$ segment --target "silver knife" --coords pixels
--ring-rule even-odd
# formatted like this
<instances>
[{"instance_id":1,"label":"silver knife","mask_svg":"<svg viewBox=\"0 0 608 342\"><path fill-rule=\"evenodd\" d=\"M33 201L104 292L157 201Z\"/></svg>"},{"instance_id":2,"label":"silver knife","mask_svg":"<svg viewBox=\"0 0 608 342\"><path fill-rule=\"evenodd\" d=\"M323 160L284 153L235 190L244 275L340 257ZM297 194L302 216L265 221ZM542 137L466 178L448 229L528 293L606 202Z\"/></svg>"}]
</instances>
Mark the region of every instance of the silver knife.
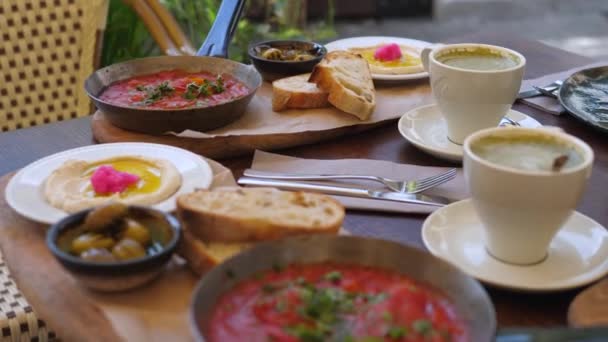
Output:
<instances>
[{"instance_id":1,"label":"silver knife","mask_svg":"<svg viewBox=\"0 0 608 342\"><path fill-rule=\"evenodd\" d=\"M361 188L343 187L338 186L289 181L264 179L249 177L242 177L238 180L238 184L255 186L274 187L287 190L294 190L316 192L333 195L384 200L441 207L454 201L447 198L439 196L420 194L413 194L393 192L370 190Z\"/></svg>"},{"instance_id":2,"label":"silver knife","mask_svg":"<svg viewBox=\"0 0 608 342\"><path fill-rule=\"evenodd\" d=\"M517 96L517 99L524 99L537 96L543 95L541 91L535 88L533 88L533 89L525 91L519 92ZM553 92L558 89L560 88L560 86L564 83L560 80L558 80L544 87L542 87L542 89L548 92Z\"/></svg>"}]
</instances>

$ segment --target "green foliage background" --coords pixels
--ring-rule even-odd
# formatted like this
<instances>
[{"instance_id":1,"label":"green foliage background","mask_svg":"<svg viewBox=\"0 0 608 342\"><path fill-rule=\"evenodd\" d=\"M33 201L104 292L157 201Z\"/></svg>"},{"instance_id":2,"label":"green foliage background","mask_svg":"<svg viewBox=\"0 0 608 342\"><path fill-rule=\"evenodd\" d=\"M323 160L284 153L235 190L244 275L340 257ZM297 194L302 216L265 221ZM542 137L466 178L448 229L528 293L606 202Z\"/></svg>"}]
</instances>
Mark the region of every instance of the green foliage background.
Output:
<instances>
[{"instance_id":1,"label":"green foliage background","mask_svg":"<svg viewBox=\"0 0 608 342\"><path fill-rule=\"evenodd\" d=\"M246 53L249 43L266 39L285 39L294 38L324 41L335 36L333 25L334 11L334 5L332 0L328 0L328 12L326 18L318 22L308 24L304 27L297 27L291 24L293 16L302 15L296 12L300 7L293 4L303 0L289 0L253 1L249 0L247 6L264 6L265 19L261 22L253 22L247 19L241 19L229 49L229 58L243 62L248 62ZM101 60L103 66L130 59L162 54L144 25L135 12L121 0L111 0L110 4ZM169 9L191 41L196 49L201 45L215 19L221 0L161 0L161 3Z\"/></svg>"}]
</instances>

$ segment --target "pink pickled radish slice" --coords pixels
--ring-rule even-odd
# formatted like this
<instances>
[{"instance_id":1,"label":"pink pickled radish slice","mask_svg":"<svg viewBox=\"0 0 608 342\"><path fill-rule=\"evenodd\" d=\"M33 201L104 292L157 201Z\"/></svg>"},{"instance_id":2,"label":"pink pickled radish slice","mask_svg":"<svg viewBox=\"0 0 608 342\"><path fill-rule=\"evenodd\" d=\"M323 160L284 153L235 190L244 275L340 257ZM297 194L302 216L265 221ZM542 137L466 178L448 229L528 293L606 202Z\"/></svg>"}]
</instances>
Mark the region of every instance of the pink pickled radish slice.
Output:
<instances>
[{"instance_id":1,"label":"pink pickled radish slice","mask_svg":"<svg viewBox=\"0 0 608 342\"><path fill-rule=\"evenodd\" d=\"M124 191L128 187L138 182L140 178L139 176L125 172L118 171L109 165L101 165L93 173L90 180L94 190L97 194L120 193Z\"/></svg>"},{"instance_id":2,"label":"pink pickled radish slice","mask_svg":"<svg viewBox=\"0 0 608 342\"><path fill-rule=\"evenodd\" d=\"M398 59L402 57L401 49L395 42L390 44L384 45L380 47L375 51L374 56L375 59L383 61L390 61Z\"/></svg>"}]
</instances>

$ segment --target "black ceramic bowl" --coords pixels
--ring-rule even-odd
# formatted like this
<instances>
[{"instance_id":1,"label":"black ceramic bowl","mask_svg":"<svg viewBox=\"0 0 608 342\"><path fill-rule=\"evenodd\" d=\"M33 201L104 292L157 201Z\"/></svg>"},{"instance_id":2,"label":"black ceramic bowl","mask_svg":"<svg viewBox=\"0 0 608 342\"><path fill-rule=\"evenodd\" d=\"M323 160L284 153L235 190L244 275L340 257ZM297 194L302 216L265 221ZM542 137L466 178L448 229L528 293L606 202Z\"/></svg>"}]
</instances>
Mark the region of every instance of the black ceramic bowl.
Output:
<instances>
[{"instance_id":1,"label":"black ceramic bowl","mask_svg":"<svg viewBox=\"0 0 608 342\"><path fill-rule=\"evenodd\" d=\"M127 261L107 262L95 262L84 260L61 249L58 241L61 236L70 230L75 229L83 223L86 216L92 209L88 209L68 216L50 227L46 239L47 246L56 258L80 283L89 288L101 291L122 291L140 286L152 280L162 272L175 250L181 237L181 230L179 221L171 215L152 208L136 206L129 206L129 217L136 219L146 226L154 239L155 234L170 234L163 248L159 253Z\"/></svg>"},{"instance_id":2,"label":"black ceramic bowl","mask_svg":"<svg viewBox=\"0 0 608 342\"><path fill-rule=\"evenodd\" d=\"M271 81L290 76L311 72L314 66L320 62L327 53L326 48L322 45L314 42L293 40L272 40L257 43L251 46L248 51L249 56L252 62L255 67L266 81ZM268 48L276 48L280 50L302 50L307 51L313 55L311 59L303 61L293 61L273 60L262 57L262 52Z\"/></svg>"}]
</instances>

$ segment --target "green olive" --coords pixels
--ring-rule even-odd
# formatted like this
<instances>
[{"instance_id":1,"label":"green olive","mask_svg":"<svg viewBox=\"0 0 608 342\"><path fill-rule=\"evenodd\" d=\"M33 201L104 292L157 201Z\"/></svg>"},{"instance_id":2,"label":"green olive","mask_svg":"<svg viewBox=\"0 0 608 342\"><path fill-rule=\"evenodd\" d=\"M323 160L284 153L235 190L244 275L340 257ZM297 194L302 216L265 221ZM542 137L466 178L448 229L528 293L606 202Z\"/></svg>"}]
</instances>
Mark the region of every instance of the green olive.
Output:
<instances>
[{"instance_id":1,"label":"green olive","mask_svg":"<svg viewBox=\"0 0 608 342\"><path fill-rule=\"evenodd\" d=\"M99 262L109 262L116 261L116 259L108 249L104 248L91 248L86 250L80 254L80 258L88 261Z\"/></svg>"},{"instance_id":2,"label":"green olive","mask_svg":"<svg viewBox=\"0 0 608 342\"><path fill-rule=\"evenodd\" d=\"M98 232L103 231L118 220L124 217L128 214L128 205L118 202L111 202L107 204L97 207L87 214L83 226L87 231Z\"/></svg>"},{"instance_id":3,"label":"green olive","mask_svg":"<svg viewBox=\"0 0 608 342\"><path fill-rule=\"evenodd\" d=\"M314 57L308 54L299 54L295 56L294 61L305 61L309 60L313 58Z\"/></svg>"},{"instance_id":4,"label":"green olive","mask_svg":"<svg viewBox=\"0 0 608 342\"><path fill-rule=\"evenodd\" d=\"M73 240L71 244L71 249L73 253L79 255L83 252L89 249L94 248L112 248L116 242L111 237L107 237L103 235L95 233L84 233Z\"/></svg>"},{"instance_id":5,"label":"green olive","mask_svg":"<svg viewBox=\"0 0 608 342\"><path fill-rule=\"evenodd\" d=\"M274 48L269 48L262 53L262 57L266 59L273 60L282 60L283 56L282 50Z\"/></svg>"},{"instance_id":6,"label":"green olive","mask_svg":"<svg viewBox=\"0 0 608 342\"><path fill-rule=\"evenodd\" d=\"M142 257L146 255L146 252L143 246L138 242L132 239L128 238L124 238L117 243L112 249L112 253L117 259L122 260L127 260Z\"/></svg>"},{"instance_id":7,"label":"green olive","mask_svg":"<svg viewBox=\"0 0 608 342\"><path fill-rule=\"evenodd\" d=\"M150 234L148 229L138 222L132 219L125 219L124 228L122 235L123 238L128 238L136 241L140 243L141 245L146 246L150 243L151 237L150 239Z\"/></svg>"}]
</instances>

